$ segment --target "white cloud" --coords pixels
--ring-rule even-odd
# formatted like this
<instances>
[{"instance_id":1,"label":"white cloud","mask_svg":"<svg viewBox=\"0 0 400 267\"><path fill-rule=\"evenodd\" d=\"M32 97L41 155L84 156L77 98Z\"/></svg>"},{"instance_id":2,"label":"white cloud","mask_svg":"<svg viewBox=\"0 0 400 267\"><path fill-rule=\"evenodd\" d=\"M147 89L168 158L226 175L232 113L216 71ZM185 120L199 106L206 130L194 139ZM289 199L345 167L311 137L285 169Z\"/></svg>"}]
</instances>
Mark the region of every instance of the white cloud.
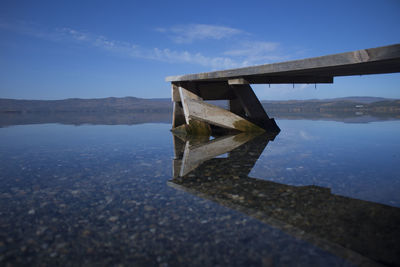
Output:
<instances>
[{"instance_id":1,"label":"white cloud","mask_svg":"<svg viewBox=\"0 0 400 267\"><path fill-rule=\"evenodd\" d=\"M229 27L223 26L212 25L202 24L191 24L187 25L183 25L175 26L168 28L159 28L155 30L165 33L170 35L170 37L174 42L179 43L191 43L195 40L213 39L218 40L226 38L243 33L241 30Z\"/></svg>"},{"instance_id":2,"label":"white cloud","mask_svg":"<svg viewBox=\"0 0 400 267\"><path fill-rule=\"evenodd\" d=\"M121 56L133 58L141 58L173 63L183 63L194 64L210 68L213 70L242 67L249 65L269 63L267 62L272 61L280 60L283 58L276 55L280 44L271 42L242 42L237 44L238 46L224 52L219 55L206 55L200 52L192 52L185 50L174 50L156 47L152 48L145 48L137 44L110 39L104 36L81 31L67 27L49 30L32 23L21 22L9 24L0 21L0 28L17 32L37 38L57 42L72 42L104 50ZM157 29L161 32L168 32L176 34L179 40L189 42L198 39L221 39L245 32L236 29L227 27L201 24L190 24L192 25L175 27L168 29Z\"/></svg>"},{"instance_id":3,"label":"white cloud","mask_svg":"<svg viewBox=\"0 0 400 267\"><path fill-rule=\"evenodd\" d=\"M242 56L246 56L250 54L250 55L256 53L258 54L268 52L275 51L279 45L278 43L272 42L246 42L244 43L243 43L241 48L237 49L230 50L225 52L225 54L229 55Z\"/></svg>"},{"instance_id":4,"label":"white cloud","mask_svg":"<svg viewBox=\"0 0 400 267\"><path fill-rule=\"evenodd\" d=\"M79 32L75 30L68 28L64 28L59 30L61 33L65 33L70 35L73 39L75 39L79 41L84 41L89 39L89 36L86 34L82 32Z\"/></svg>"},{"instance_id":5,"label":"white cloud","mask_svg":"<svg viewBox=\"0 0 400 267\"><path fill-rule=\"evenodd\" d=\"M210 67L214 69L225 68L233 68L243 66L243 63L238 62L228 57L211 57L205 56L200 53L191 53L187 51L172 51L168 49L160 49L156 48L152 51L154 51L154 59L158 59L158 60L176 63L186 63L197 64L203 66Z\"/></svg>"},{"instance_id":6,"label":"white cloud","mask_svg":"<svg viewBox=\"0 0 400 267\"><path fill-rule=\"evenodd\" d=\"M31 36L38 38L55 41L59 39L59 37L56 31L50 32L52 31L47 31L42 27L40 27L36 24L23 21L16 21L12 22L0 21L0 29L16 32L26 35Z\"/></svg>"},{"instance_id":7,"label":"white cloud","mask_svg":"<svg viewBox=\"0 0 400 267\"><path fill-rule=\"evenodd\" d=\"M224 55L236 57L241 58L244 62L245 65L264 64L269 63L275 61L280 61L286 58L278 55L277 51L279 47L279 43L275 42L248 41L240 43L239 47L229 50L224 52Z\"/></svg>"},{"instance_id":8,"label":"white cloud","mask_svg":"<svg viewBox=\"0 0 400 267\"><path fill-rule=\"evenodd\" d=\"M64 39L68 38L72 40L90 45L107 51L134 58L142 58L167 62L176 63L186 63L195 64L215 69L220 68L230 68L242 66L244 64L235 61L229 57L213 57L205 56L200 53L191 53L187 51L176 51L168 49L152 48L154 49L147 49L131 43L111 40L103 36L97 36L84 33L68 28L64 28L60 30L64 35Z\"/></svg>"}]
</instances>

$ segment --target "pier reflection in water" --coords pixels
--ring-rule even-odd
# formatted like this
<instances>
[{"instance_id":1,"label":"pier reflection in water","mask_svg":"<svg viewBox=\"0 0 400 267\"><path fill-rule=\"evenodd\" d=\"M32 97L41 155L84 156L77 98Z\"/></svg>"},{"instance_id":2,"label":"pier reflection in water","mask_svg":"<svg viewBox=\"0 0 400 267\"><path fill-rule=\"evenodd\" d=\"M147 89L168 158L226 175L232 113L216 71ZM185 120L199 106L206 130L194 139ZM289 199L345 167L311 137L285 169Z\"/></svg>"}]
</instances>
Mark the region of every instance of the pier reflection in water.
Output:
<instances>
[{"instance_id":1,"label":"pier reflection in water","mask_svg":"<svg viewBox=\"0 0 400 267\"><path fill-rule=\"evenodd\" d=\"M275 136L238 134L237 135L218 137L212 140L207 138L187 139L174 136L175 159L173 161L173 178L167 183L172 187L183 190L246 214L294 236L312 243L330 252L347 259L357 264L369 264L380 263L391 265L400 265L400 208L333 194L329 188L314 186L292 186L250 177L249 174L269 141L273 140Z\"/></svg>"}]
</instances>

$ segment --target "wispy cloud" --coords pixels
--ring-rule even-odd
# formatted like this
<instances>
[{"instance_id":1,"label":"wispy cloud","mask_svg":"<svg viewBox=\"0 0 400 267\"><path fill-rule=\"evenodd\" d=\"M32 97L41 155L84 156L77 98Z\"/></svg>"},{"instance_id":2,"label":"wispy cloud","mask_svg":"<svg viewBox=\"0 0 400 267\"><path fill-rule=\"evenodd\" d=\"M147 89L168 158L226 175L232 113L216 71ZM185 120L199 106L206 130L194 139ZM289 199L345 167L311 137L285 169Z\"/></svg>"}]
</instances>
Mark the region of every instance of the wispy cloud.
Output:
<instances>
[{"instance_id":1,"label":"wispy cloud","mask_svg":"<svg viewBox=\"0 0 400 267\"><path fill-rule=\"evenodd\" d=\"M168 49L159 49L155 48L153 56L155 56L153 59L170 62L179 63L187 63L196 64L207 67L211 67L213 69L228 68L232 68L244 66L243 62L239 62L231 58L227 57L217 57L219 56L213 57L205 56L200 53L191 53L187 51L172 51Z\"/></svg>"},{"instance_id":2,"label":"wispy cloud","mask_svg":"<svg viewBox=\"0 0 400 267\"><path fill-rule=\"evenodd\" d=\"M38 38L55 41L60 39L57 33L57 31L50 31L45 29L41 26L38 25L34 23L22 21L17 21L12 23L5 21L0 20L0 29L16 32L26 35L31 36Z\"/></svg>"},{"instance_id":3,"label":"wispy cloud","mask_svg":"<svg viewBox=\"0 0 400 267\"><path fill-rule=\"evenodd\" d=\"M213 69L221 69L241 67L249 65L266 63L272 61L281 60L283 57L276 55L280 44L272 42L239 42L233 47L217 55L206 55L200 52L193 52L186 50L174 50L167 48L146 48L138 44L110 39L105 36L77 30L68 27L53 29L47 29L31 23L22 22L10 24L4 23L0 21L0 28L17 32L39 38L55 42L74 43L96 48L125 57L136 58L141 58L165 62L194 64ZM169 29L159 29L159 31L172 32L180 35L178 39L181 38L187 42L197 39L220 39L244 32L237 29L227 27L199 24L192 24L192 25L177 27Z\"/></svg>"},{"instance_id":4,"label":"wispy cloud","mask_svg":"<svg viewBox=\"0 0 400 267\"><path fill-rule=\"evenodd\" d=\"M259 42L255 41L257 42L246 42L242 43L242 47L238 49L233 49L225 52L225 54L229 55L240 56L245 56L250 55L255 53L258 54L262 53L269 52L276 50L279 45L278 43L274 42Z\"/></svg>"},{"instance_id":5,"label":"wispy cloud","mask_svg":"<svg viewBox=\"0 0 400 267\"><path fill-rule=\"evenodd\" d=\"M277 53L280 45L276 42L247 41L245 42L241 42L236 48L225 51L224 55L238 58L242 59L244 65L248 65L259 64L263 64L268 63L274 61L283 60L286 58Z\"/></svg>"},{"instance_id":6,"label":"wispy cloud","mask_svg":"<svg viewBox=\"0 0 400 267\"><path fill-rule=\"evenodd\" d=\"M167 28L157 28L156 30L160 32L167 33L174 42L179 43L191 43L196 40L214 39L218 40L231 37L232 36L244 33L242 30L224 26L213 25L203 24L190 24L188 25L184 25L174 26Z\"/></svg>"},{"instance_id":7,"label":"wispy cloud","mask_svg":"<svg viewBox=\"0 0 400 267\"><path fill-rule=\"evenodd\" d=\"M81 32L68 28L63 28L58 31L63 33L65 37L69 36L69 39L115 53L133 58L141 58L166 62L177 63L186 63L195 64L207 67L216 68L228 68L237 67L242 64L228 57L214 57L206 56L200 53L192 53L188 51L179 51L167 49L153 48L151 49L142 47L138 45L126 42L111 40L103 36L98 36Z\"/></svg>"},{"instance_id":8,"label":"wispy cloud","mask_svg":"<svg viewBox=\"0 0 400 267\"><path fill-rule=\"evenodd\" d=\"M89 35L86 33L80 32L73 29L67 28L61 28L63 29L58 29L58 32L63 33L70 36L71 37L76 40L81 41L86 41L90 39Z\"/></svg>"}]
</instances>

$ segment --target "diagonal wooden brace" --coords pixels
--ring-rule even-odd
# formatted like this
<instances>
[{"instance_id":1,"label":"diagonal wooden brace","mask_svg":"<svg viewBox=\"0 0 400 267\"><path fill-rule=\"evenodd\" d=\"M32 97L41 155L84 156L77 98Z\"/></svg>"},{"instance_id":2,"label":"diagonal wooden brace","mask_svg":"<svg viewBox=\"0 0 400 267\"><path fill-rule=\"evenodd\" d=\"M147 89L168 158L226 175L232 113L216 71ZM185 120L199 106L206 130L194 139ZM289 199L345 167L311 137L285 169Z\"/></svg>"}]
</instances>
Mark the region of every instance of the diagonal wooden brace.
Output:
<instances>
[{"instance_id":1,"label":"diagonal wooden brace","mask_svg":"<svg viewBox=\"0 0 400 267\"><path fill-rule=\"evenodd\" d=\"M246 84L235 84L230 86L239 102L247 115L247 118L252 122L265 130L271 132L280 132L280 130L276 123L274 119L269 118L262 105L255 94L250 85Z\"/></svg>"},{"instance_id":2,"label":"diagonal wooden brace","mask_svg":"<svg viewBox=\"0 0 400 267\"><path fill-rule=\"evenodd\" d=\"M184 130L192 130L189 128L194 128L198 127L200 122L213 125L232 130L244 132L259 132L264 131L262 128L244 118L229 111L211 104L204 102L202 98L194 93L180 86L173 88L173 100L180 100L183 111L183 116L179 112L182 112L179 108L181 104L174 103L174 107L173 126L175 131ZM179 117L181 122L183 117L184 117L186 124L179 126L177 122ZM179 95L175 92L179 91ZM197 125L193 125L195 121Z\"/></svg>"}]
</instances>

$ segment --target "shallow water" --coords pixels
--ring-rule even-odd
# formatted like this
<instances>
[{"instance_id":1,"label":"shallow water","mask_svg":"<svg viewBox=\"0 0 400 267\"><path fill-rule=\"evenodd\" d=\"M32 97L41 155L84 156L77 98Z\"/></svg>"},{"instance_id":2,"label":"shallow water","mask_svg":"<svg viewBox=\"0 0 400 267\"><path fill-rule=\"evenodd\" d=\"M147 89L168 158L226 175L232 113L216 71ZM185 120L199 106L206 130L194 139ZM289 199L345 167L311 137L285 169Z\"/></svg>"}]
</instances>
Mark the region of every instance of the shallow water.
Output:
<instances>
[{"instance_id":1,"label":"shallow water","mask_svg":"<svg viewBox=\"0 0 400 267\"><path fill-rule=\"evenodd\" d=\"M399 265L400 185L400 121L391 121L356 124L328 121L292 120L278 120L282 132L274 139L270 137L224 137L211 140L182 140L169 133L170 124L156 123L133 125L88 125L76 126L56 124L25 125L0 128L0 265L119 265L162 266L188 265L271 266L348 266L364 264L379 264Z\"/></svg>"}]
</instances>

